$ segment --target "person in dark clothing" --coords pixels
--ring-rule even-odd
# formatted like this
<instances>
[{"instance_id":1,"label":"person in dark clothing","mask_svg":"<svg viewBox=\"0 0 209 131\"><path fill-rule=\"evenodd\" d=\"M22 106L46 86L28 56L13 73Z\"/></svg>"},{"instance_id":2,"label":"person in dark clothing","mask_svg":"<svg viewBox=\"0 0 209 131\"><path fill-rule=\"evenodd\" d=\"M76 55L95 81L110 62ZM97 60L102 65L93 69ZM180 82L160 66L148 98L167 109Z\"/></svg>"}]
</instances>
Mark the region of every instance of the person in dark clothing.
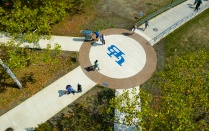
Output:
<instances>
[{"instance_id":1,"label":"person in dark clothing","mask_svg":"<svg viewBox=\"0 0 209 131\"><path fill-rule=\"evenodd\" d=\"M199 0L195 0L194 4L192 5L195 5L198 1Z\"/></svg>"},{"instance_id":2,"label":"person in dark clothing","mask_svg":"<svg viewBox=\"0 0 209 131\"><path fill-rule=\"evenodd\" d=\"M198 10L196 11L198 11L199 7L202 2L202 0L198 0L194 11Z\"/></svg>"},{"instance_id":3,"label":"person in dark clothing","mask_svg":"<svg viewBox=\"0 0 209 131\"><path fill-rule=\"evenodd\" d=\"M97 69L99 70L98 64L98 60L97 59L94 63L94 70Z\"/></svg>"},{"instance_id":4,"label":"person in dark clothing","mask_svg":"<svg viewBox=\"0 0 209 131\"><path fill-rule=\"evenodd\" d=\"M100 39L103 45L104 44L105 46L105 35L103 33L100 37Z\"/></svg>"},{"instance_id":5,"label":"person in dark clothing","mask_svg":"<svg viewBox=\"0 0 209 131\"><path fill-rule=\"evenodd\" d=\"M149 26L149 22L147 21L145 21L145 27L143 31Z\"/></svg>"},{"instance_id":6,"label":"person in dark clothing","mask_svg":"<svg viewBox=\"0 0 209 131\"><path fill-rule=\"evenodd\" d=\"M78 82L77 88L77 92L82 92L82 87Z\"/></svg>"}]
</instances>

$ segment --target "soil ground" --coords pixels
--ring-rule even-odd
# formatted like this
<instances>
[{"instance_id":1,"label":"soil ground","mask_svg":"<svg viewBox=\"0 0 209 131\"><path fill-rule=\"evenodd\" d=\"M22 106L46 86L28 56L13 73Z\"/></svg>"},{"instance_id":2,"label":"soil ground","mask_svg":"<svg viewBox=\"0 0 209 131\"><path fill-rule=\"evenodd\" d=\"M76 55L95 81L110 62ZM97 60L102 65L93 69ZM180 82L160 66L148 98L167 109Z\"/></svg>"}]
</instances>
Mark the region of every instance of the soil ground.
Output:
<instances>
[{"instance_id":1,"label":"soil ground","mask_svg":"<svg viewBox=\"0 0 209 131\"><path fill-rule=\"evenodd\" d=\"M12 79L8 76L7 79L0 79L0 85L1 89L0 94L0 116L3 115L3 114L16 106L44 88L70 71L78 66L78 62L74 62L72 59L77 55L79 55L75 52L62 52L60 56L58 57L57 58L58 62L56 64L52 63L46 63L46 64L40 61L27 67L17 69L13 70L12 71L22 84L24 88L20 90L16 85ZM38 51L39 54L41 54L41 51Z\"/></svg>"},{"instance_id":2,"label":"soil ground","mask_svg":"<svg viewBox=\"0 0 209 131\"><path fill-rule=\"evenodd\" d=\"M144 17L145 17L155 11L158 10L171 3L171 0L158 0L156 3L156 0L84 0L84 4L85 6L84 11L80 14L66 17L63 22L61 22L58 24L53 26L52 30L52 34L56 35L73 36L80 36L80 30L86 29L95 30L100 30L110 28L119 28L130 29L135 23L141 19L139 16L140 11L144 12ZM174 3L177 0L173 0Z\"/></svg>"}]
</instances>

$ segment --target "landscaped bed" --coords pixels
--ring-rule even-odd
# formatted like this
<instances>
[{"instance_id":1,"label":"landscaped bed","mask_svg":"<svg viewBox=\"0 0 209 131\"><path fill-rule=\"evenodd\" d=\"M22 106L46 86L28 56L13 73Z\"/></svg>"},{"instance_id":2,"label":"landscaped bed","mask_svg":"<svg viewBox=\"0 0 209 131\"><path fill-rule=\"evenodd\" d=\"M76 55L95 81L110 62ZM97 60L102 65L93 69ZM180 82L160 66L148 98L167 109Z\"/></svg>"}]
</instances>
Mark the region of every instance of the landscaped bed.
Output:
<instances>
[{"instance_id":1,"label":"landscaped bed","mask_svg":"<svg viewBox=\"0 0 209 131\"><path fill-rule=\"evenodd\" d=\"M78 62L73 60L78 54L77 52L69 52L63 51L60 56L57 57L58 62L56 63L48 62L50 63L44 63L40 61L27 67L15 69L16 70L12 70L23 86L23 87L24 88L20 89L18 87L10 77L6 77L9 78L5 80L1 79L1 85L0 102L0 115L4 114L4 113L18 105L36 93L40 91L47 86L55 81L75 68L79 65ZM36 54L37 52L41 55L42 51L37 49ZM64 86L63 89L65 88Z\"/></svg>"},{"instance_id":2,"label":"landscaped bed","mask_svg":"<svg viewBox=\"0 0 209 131\"><path fill-rule=\"evenodd\" d=\"M156 3L156 0L83 0L84 8L83 12L79 14L71 16L71 15L66 17L63 22L58 23L58 24L53 26L52 30L53 34L57 35L72 36L80 36L80 30L86 29L95 30L99 30L113 28L118 28L131 29L133 25L141 19L158 10L168 5L172 2L178 1L176 0L158 0ZM143 17L139 16L140 11L143 12Z\"/></svg>"},{"instance_id":3,"label":"landscaped bed","mask_svg":"<svg viewBox=\"0 0 209 131\"><path fill-rule=\"evenodd\" d=\"M136 1L132 0L113 0L109 1L103 0L84 0L85 8L83 13L72 16L66 17L63 22L61 22L53 26L52 30L52 34L55 35L76 36L80 36L80 30L84 29L99 30L110 28L123 28L128 29L132 27L139 19L139 12L142 11L145 16L167 5L172 1L168 0L159 0L156 5L156 0L146 0L144 1L140 0ZM5 92L0 93L0 116L36 93L41 90L48 85L61 77L73 69L78 66L78 62L74 62L70 59L75 56L76 52L63 52L59 59L58 63L55 64L51 63L45 64L41 63L37 63L24 68L13 70L13 72L21 82L24 84L24 88L21 90L16 87L12 79L8 79L4 84L6 88ZM84 102L82 99L84 99L92 95L95 100L99 98L97 93L107 90L101 87L95 87L90 91L86 94L79 100L74 103L64 110L64 112L68 112L66 110L75 109L77 108L73 108L76 104ZM54 121L55 117L49 121ZM112 127L112 122L107 126L111 125ZM160 48L159 52L163 51ZM92 92L93 90L99 92ZM108 100L110 98L113 96L109 96Z\"/></svg>"}]
</instances>

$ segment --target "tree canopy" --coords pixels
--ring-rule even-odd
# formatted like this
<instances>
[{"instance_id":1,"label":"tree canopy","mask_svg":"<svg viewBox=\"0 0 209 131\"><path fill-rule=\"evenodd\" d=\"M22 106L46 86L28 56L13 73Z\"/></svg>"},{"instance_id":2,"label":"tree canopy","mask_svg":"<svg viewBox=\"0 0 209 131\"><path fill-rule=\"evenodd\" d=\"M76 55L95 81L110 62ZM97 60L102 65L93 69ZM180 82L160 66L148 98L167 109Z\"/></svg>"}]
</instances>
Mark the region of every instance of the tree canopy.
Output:
<instances>
[{"instance_id":1,"label":"tree canopy","mask_svg":"<svg viewBox=\"0 0 209 131\"><path fill-rule=\"evenodd\" d=\"M38 41L36 40L41 36L46 35L50 35L51 33L51 25L52 25L62 20L66 15L67 14L77 13L82 10L82 1L80 0L32 0L34 1L28 0L1 0L0 5L0 30L9 33L16 38L20 37L30 42ZM39 37L34 37L38 35Z\"/></svg>"},{"instance_id":2,"label":"tree canopy","mask_svg":"<svg viewBox=\"0 0 209 131\"><path fill-rule=\"evenodd\" d=\"M208 82L209 78L208 71L209 54L205 51L201 50L203 51L199 51L179 57L175 57L172 62L167 64L163 70L156 73L154 77L156 79L151 79L149 86L154 87L158 92L150 94L147 90L148 87L143 86L141 89L139 94L135 94L135 96L132 101L128 98L127 93L119 97L114 100L112 105L117 107L120 112L125 112L128 114L124 123L129 124L133 124L133 118L137 118L141 119L135 124L139 126L143 129L148 130L156 130L154 131L163 130L209 130L209 86ZM134 110L136 106L141 106L141 111ZM141 102L138 100L141 99ZM121 107L122 102L123 106ZM126 102L124 105L124 101Z\"/></svg>"}]
</instances>

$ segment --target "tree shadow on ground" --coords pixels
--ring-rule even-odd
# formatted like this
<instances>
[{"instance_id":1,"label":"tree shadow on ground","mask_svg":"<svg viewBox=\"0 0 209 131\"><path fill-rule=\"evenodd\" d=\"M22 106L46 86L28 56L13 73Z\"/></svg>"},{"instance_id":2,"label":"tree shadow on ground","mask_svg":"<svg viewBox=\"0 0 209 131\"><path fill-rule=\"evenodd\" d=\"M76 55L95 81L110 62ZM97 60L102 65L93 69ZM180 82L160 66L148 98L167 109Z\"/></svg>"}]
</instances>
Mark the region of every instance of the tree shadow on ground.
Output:
<instances>
[{"instance_id":1,"label":"tree shadow on ground","mask_svg":"<svg viewBox=\"0 0 209 131\"><path fill-rule=\"evenodd\" d=\"M8 79L11 77L6 73L6 70L2 70L4 71L1 71L0 76L0 93L4 92L5 90L6 92L6 88L9 87L14 88L18 88L18 87L15 83L11 82L13 83L8 83L7 80Z\"/></svg>"},{"instance_id":2,"label":"tree shadow on ground","mask_svg":"<svg viewBox=\"0 0 209 131\"><path fill-rule=\"evenodd\" d=\"M83 100L77 103L73 103L69 105L65 113L61 113L59 116L55 117L49 121L48 122L52 127L56 127L60 130L66 129L67 130L75 130L73 131L85 130L87 126L88 128L89 126L89 130L104 130L108 128L109 129L113 129L114 125L114 110L111 110L111 114L102 113L104 112L100 110L102 110L108 105L109 101L113 96L114 98L114 90L105 88L101 86L99 86L99 91L95 95L89 96L88 96ZM62 95L64 91L60 90L60 92Z\"/></svg>"},{"instance_id":3,"label":"tree shadow on ground","mask_svg":"<svg viewBox=\"0 0 209 131\"><path fill-rule=\"evenodd\" d=\"M20 79L22 80L20 80L23 86L23 87L27 87L27 83L29 83L34 84L36 81L34 77L34 75L32 72L30 73L23 74L25 75Z\"/></svg>"},{"instance_id":4,"label":"tree shadow on ground","mask_svg":"<svg viewBox=\"0 0 209 131\"><path fill-rule=\"evenodd\" d=\"M0 86L9 87L16 88L20 89L19 88L16 84L8 83L0 82Z\"/></svg>"},{"instance_id":5,"label":"tree shadow on ground","mask_svg":"<svg viewBox=\"0 0 209 131\"><path fill-rule=\"evenodd\" d=\"M104 90L100 92L97 93L97 99L100 104L104 103L103 100L107 100L108 101L115 96L115 94L114 90L107 89L105 90Z\"/></svg>"}]
</instances>

